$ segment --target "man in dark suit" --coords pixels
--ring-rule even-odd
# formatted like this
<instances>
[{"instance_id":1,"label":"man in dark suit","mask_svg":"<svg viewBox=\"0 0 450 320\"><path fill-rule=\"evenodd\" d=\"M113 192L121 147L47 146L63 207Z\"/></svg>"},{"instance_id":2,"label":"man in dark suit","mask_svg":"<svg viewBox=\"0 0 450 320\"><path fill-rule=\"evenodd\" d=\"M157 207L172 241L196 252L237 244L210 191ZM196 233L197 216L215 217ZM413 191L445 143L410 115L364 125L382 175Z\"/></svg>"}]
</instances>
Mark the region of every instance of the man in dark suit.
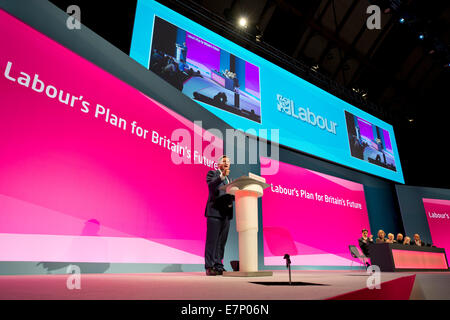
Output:
<instances>
[{"instance_id":1,"label":"man in dark suit","mask_svg":"<svg viewBox=\"0 0 450 320\"><path fill-rule=\"evenodd\" d=\"M415 235L414 233L414 242L411 243L411 245L422 246L426 246L426 243L421 240L420 235L416 233Z\"/></svg>"},{"instance_id":2,"label":"man in dark suit","mask_svg":"<svg viewBox=\"0 0 450 320\"><path fill-rule=\"evenodd\" d=\"M230 159L223 155L218 162L218 170L212 170L208 172L206 180L208 185L209 193L208 199L205 210L205 215L207 218L207 230L205 250L205 265L206 275L210 276L221 275L225 270L223 264L224 252L229 230L230 221L233 217L233 206L234 196L228 194L223 190L219 190L219 188L231 182L229 177L230 171Z\"/></svg>"},{"instance_id":3,"label":"man in dark suit","mask_svg":"<svg viewBox=\"0 0 450 320\"><path fill-rule=\"evenodd\" d=\"M362 232L362 237L358 239L359 245L361 249L361 250L366 257L369 257L369 243L373 243L373 237L372 235L368 236L368 231L367 229L363 229ZM366 266L370 266L369 262L366 262Z\"/></svg>"}]
</instances>

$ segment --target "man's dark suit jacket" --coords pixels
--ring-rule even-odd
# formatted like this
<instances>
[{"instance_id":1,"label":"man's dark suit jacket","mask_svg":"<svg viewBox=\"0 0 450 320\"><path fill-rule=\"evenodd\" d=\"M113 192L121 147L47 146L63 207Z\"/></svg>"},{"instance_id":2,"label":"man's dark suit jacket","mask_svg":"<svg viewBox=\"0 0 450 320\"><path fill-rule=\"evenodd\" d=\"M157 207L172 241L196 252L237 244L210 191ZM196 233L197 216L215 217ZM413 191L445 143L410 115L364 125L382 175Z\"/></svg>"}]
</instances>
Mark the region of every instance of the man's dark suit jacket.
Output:
<instances>
[{"instance_id":1,"label":"man's dark suit jacket","mask_svg":"<svg viewBox=\"0 0 450 320\"><path fill-rule=\"evenodd\" d=\"M412 239L410 243L411 245L416 246L417 246L417 245L413 239ZM426 246L427 244L421 240L420 241L421 246Z\"/></svg>"},{"instance_id":2,"label":"man's dark suit jacket","mask_svg":"<svg viewBox=\"0 0 450 320\"><path fill-rule=\"evenodd\" d=\"M362 237L358 239L359 245L361 249L365 256L369 256L369 248L368 250L369 243L373 243L373 241L370 241L370 238L367 238L367 242L364 242L364 240Z\"/></svg>"},{"instance_id":3,"label":"man's dark suit jacket","mask_svg":"<svg viewBox=\"0 0 450 320\"><path fill-rule=\"evenodd\" d=\"M205 217L211 217L222 218L229 217L229 219L233 219L233 206L234 196L228 194L223 190L219 190L219 187L223 186L227 184L227 179L222 180L220 177L220 170L212 170L208 172L208 173L206 178L209 190L209 194L208 199L205 210Z\"/></svg>"}]
</instances>

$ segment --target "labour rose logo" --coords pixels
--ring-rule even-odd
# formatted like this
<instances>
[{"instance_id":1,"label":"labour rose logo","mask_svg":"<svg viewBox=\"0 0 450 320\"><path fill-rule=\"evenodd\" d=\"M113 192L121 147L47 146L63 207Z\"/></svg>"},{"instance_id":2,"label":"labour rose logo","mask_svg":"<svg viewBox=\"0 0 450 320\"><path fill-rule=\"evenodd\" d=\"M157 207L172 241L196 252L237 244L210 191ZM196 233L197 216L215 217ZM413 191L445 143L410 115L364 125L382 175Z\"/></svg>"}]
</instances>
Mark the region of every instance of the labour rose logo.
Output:
<instances>
[{"instance_id":1,"label":"labour rose logo","mask_svg":"<svg viewBox=\"0 0 450 320\"><path fill-rule=\"evenodd\" d=\"M278 100L277 106L279 111L283 111L289 114L290 114L291 108L291 100L288 98L284 98L282 95L278 94L277 95L277 102Z\"/></svg>"}]
</instances>

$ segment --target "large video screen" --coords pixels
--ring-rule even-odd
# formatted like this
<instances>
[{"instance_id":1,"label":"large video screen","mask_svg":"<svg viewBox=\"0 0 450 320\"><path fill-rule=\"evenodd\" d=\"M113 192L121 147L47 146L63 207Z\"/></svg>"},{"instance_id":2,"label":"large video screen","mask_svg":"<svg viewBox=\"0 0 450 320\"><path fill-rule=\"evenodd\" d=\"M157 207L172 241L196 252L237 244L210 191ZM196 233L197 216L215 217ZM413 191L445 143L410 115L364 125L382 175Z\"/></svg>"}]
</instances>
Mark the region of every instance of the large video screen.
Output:
<instances>
[{"instance_id":1,"label":"large video screen","mask_svg":"<svg viewBox=\"0 0 450 320\"><path fill-rule=\"evenodd\" d=\"M398 182L403 184L404 180L393 127L389 124L365 112L213 32L153 0L138 0L130 50L130 56L146 68L157 74L207 110L233 127L278 142L282 145L343 165ZM371 124L373 128L378 128L367 149L362 140L359 149L366 148L360 156L361 151L351 145L356 142L347 129L346 112Z\"/></svg>"},{"instance_id":2,"label":"large video screen","mask_svg":"<svg viewBox=\"0 0 450 320\"><path fill-rule=\"evenodd\" d=\"M4 44L0 53L0 160L0 260L7 261L114 262L203 264L206 223L204 213L208 190L205 181L207 172L216 168L215 159L222 154L223 142L206 131L35 30L5 12L0 10L0 42ZM198 146L194 141L202 141Z\"/></svg>"},{"instance_id":3,"label":"large video screen","mask_svg":"<svg viewBox=\"0 0 450 320\"><path fill-rule=\"evenodd\" d=\"M444 248L447 254L450 253L450 200L434 199L422 198L425 211L432 240L432 244L440 248Z\"/></svg>"},{"instance_id":4,"label":"large video screen","mask_svg":"<svg viewBox=\"0 0 450 320\"><path fill-rule=\"evenodd\" d=\"M257 122L261 122L260 101L259 68L252 64L178 27L158 17L155 17L150 62L150 69L192 99L196 100Z\"/></svg>"},{"instance_id":5,"label":"large video screen","mask_svg":"<svg viewBox=\"0 0 450 320\"><path fill-rule=\"evenodd\" d=\"M358 239L363 228L370 229L363 185L350 181L285 163L278 162L279 170L277 174L264 176L270 187L266 189L262 200L264 251L264 265L285 265L284 255L289 253L293 265L318 266L350 266L352 262L349 250L349 245L358 245ZM272 159L262 158L261 162L270 167Z\"/></svg>"}]
</instances>

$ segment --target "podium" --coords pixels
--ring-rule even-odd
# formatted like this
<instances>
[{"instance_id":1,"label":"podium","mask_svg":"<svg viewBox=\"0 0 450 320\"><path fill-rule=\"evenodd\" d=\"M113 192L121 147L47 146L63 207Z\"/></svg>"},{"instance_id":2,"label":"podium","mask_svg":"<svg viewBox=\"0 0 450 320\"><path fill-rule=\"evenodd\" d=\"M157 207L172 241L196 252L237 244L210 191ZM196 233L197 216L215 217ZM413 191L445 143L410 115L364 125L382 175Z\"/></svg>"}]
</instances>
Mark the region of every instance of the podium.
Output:
<instances>
[{"instance_id":1,"label":"podium","mask_svg":"<svg viewBox=\"0 0 450 320\"><path fill-rule=\"evenodd\" d=\"M235 195L236 221L237 231L239 235L239 271L233 272L223 272L223 276L249 277L272 276L272 271L258 271L258 198L263 196L263 190L269 186L265 181L265 178L249 173L249 176L242 176L226 185L219 188L225 190L227 194Z\"/></svg>"}]
</instances>

